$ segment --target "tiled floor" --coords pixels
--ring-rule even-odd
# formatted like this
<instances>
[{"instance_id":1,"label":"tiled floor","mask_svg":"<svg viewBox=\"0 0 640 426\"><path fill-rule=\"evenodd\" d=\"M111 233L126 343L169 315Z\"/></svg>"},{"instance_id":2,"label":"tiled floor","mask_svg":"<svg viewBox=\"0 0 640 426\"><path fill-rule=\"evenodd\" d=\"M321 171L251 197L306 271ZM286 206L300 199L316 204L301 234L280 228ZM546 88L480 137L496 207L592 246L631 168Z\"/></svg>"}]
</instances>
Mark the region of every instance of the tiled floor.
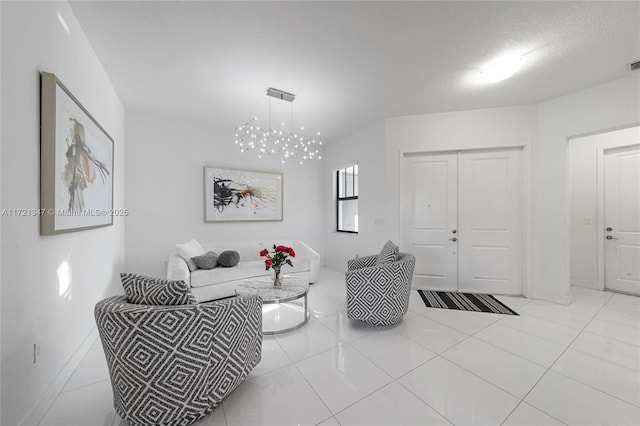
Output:
<instances>
[{"instance_id":1,"label":"tiled floor","mask_svg":"<svg viewBox=\"0 0 640 426\"><path fill-rule=\"evenodd\" d=\"M264 339L262 361L242 384L212 413L196 425L459 425L640 425L640 298L577 288L572 289L573 304L565 306L519 298L499 297L522 316L517 317L426 308L417 293L412 294L409 313L398 327L372 328L347 320L343 274L324 269L318 282L311 287L309 301L312 314L308 324L290 333ZM96 342L43 419L41 425L127 425L113 411L108 374L100 343Z\"/></svg>"}]
</instances>

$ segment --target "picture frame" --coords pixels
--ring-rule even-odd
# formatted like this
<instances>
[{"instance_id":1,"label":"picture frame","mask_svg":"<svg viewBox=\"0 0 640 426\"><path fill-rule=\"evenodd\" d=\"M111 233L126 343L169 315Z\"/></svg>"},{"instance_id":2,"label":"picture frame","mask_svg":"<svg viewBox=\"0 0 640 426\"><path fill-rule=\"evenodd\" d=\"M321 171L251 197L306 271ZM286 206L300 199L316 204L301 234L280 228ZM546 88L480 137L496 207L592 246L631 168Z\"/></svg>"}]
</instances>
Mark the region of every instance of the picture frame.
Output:
<instances>
[{"instance_id":1,"label":"picture frame","mask_svg":"<svg viewBox=\"0 0 640 426\"><path fill-rule=\"evenodd\" d=\"M283 221L283 198L282 194L283 182L283 175L279 173L232 169L209 166L204 166L205 208L205 222L243 221Z\"/></svg>"},{"instance_id":2,"label":"picture frame","mask_svg":"<svg viewBox=\"0 0 640 426\"><path fill-rule=\"evenodd\" d=\"M41 72L40 180L40 235L51 235L86 230L113 225L113 205L114 141L103 128L53 73Z\"/></svg>"}]
</instances>

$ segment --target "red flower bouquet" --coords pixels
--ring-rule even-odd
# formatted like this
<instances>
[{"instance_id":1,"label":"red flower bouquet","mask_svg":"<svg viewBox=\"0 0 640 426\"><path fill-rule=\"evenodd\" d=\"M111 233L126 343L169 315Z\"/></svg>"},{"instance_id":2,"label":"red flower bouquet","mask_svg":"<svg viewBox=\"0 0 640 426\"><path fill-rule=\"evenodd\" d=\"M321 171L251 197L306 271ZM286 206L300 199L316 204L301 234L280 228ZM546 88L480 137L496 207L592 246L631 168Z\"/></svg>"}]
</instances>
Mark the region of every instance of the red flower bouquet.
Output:
<instances>
[{"instance_id":1,"label":"red flower bouquet","mask_svg":"<svg viewBox=\"0 0 640 426\"><path fill-rule=\"evenodd\" d=\"M282 245L274 246L271 252L265 248L259 252L260 256L266 257L265 262L265 269L268 270L272 268L275 274L274 281L274 286L278 287L281 285L280 278L280 273L281 267L285 264L293 266L291 259L288 257L295 257L295 251L290 247Z\"/></svg>"}]
</instances>

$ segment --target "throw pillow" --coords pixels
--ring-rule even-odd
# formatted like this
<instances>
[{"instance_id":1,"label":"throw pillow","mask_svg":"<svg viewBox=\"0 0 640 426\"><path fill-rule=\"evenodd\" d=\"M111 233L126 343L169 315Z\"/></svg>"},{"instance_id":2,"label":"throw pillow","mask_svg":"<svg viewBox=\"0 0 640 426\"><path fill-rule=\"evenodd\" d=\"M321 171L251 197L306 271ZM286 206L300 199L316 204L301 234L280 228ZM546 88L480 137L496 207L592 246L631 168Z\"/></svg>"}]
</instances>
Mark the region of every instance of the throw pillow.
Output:
<instances>
[{"instance_id":1,"label":"throw pillow","mask_svg":"<svg viewBox=\"0 0 640 426\"><path fill-rule=\"evenodd\" d=\"M209 270L215 268L219 266L218 260L218 256L214 251L210 251L202 255L193 257L192 256L192 260L196 265L199 269Z\"/></svg>"},{"instance_id":2,"label":"throw pillow","mask_svg":"<svg viewBox=\"0 0 640 426\"><path fill-rule=\"evenodd\" d=\"M193 262L192 257L200 256L206 253L206 252L197 240L193 239L189 241L181 244L177 244L176 246L178 254L185 260L188 266L190 271L194 271L199 267Z\"/></svg>"},{"instance_id":3,"label":"throw pillow","mask_svg":"<svg viewBox=\"0 0 640 426\"><path fill-rule=\"evenodd\" d=\"M218 260L219 264L224 267L232 267L237 265L240 259L239 253L236 251L224 251L219 255Z\"/></svg>"},{"instance_id":4,"label":"throw pillow","mask_svg":"<svg viewBox=\"0 0 640 426\"><path fill-rule=\"evenodd\" d=\"M154 305L173 305L196 304L197 302L191 292L189 285L183 281L177 281L150 277L132 273L121 273L121 279L128 301L133 304Z\"/></svg>"},{"instance_id":5,"label":"throw pillow","mask_svg":"<svg viewBox=\"0 0 640 426\"><path fill-rule=\"evenodd\" d=\"M399 247L394 244L389 240L383 247L376 260L375 266L377 266L392 263L397 260L397 256L399 251Z\"/></svg>"}]
</instances>

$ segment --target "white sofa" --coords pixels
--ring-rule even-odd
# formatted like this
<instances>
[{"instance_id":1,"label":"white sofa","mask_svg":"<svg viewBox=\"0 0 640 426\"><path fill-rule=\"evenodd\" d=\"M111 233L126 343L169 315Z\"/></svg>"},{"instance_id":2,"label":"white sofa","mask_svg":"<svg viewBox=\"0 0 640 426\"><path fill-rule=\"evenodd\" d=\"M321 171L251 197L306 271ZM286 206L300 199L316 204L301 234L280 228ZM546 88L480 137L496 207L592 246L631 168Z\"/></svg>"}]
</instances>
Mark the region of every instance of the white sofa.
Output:
<instances>
[{"instance_id":1,"label":"white sofa","mask_svg":"<svg viewBox=\"0 0 640 426\"><path fill-rule=\"evenodd\" d=\"M240 260L237 266L231 267L217 267L209 270L197 269L191 272L186 262L175 250L168 259L167 278L174 280L183 280L190 284L192 292L196 300L200 302L234 296L236 285L248 278L263 276L273 276L273 270L265 270L264 258L259 255L260 251L265 248L272 250L274 244L288 246L294 249L296 256L292 258L293 268L285 264L282 268L282 275L295 275L306 276L309 283L316 282L320 266L320 255L309 246L299 241L283 240L265 242L259 241L241 241L199 242L205 251L213 251L219 254L225 251L233 250L239 252Z\"/></svg>"}]
</instances>

